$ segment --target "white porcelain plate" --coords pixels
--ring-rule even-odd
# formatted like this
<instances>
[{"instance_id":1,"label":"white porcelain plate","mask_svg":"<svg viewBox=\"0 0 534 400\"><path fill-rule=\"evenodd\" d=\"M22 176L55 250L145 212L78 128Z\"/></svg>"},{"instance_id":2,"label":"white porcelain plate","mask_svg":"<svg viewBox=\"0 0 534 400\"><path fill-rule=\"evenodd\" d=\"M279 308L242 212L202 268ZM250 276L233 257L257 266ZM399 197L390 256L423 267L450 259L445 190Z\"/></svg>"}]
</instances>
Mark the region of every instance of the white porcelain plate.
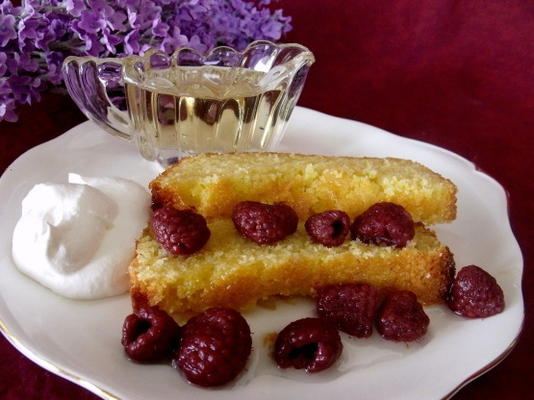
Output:
<instances>
[{"instance_id":1,"label":"white porcelain plate","mask_svg":"<svg viewBox=\"0 0 534 400\"><path fill-rule=\"evenodd\" d=\"M72 301L58 296L20 273L13 264L10 249L13 228L20 214L22 198L35 183L46 181L65 182L69 171L88 176L115 176L132 178L145 186L159 171L156 166L141 159L133 145L105 133L93 123L85 122L59 137L25 153L8 168L0 180L0 195L3 205L0 214L0 327L10 342L36 363L104 397L133 400L186 399L240 399L269 400L325 398L348 399L438 399L448 397L464 384L487 370L509 353L520 331L523 319L523 300L521 290L522 256L509 224L505 191L495 180L478 171L472 163L450 152L434 146L400 137L361 123L337 118L297 107L279 151L360 156L390 156L411 159L422 163L453 181L458 187L458 219L453 223L435 227L441 240L451 248L458 266L473 264L481 265L498 280L505 293L506 308L503 313L487 319L467 320L454 315L444 306L426 307L432 323L423 341L410 344L387 342L375 333L369 340L343 337L344 351L340 361L330 370L311 376L299 371L277 370L263 342L266 334L278 331L290 321L313 314L313 304L305 301L281 302L275 311L261 308L245 315L253 331L254 348L245 373L233 384L220 389L206 390L188 384L176 370L167 365L140 365L129 361L124 355L120 340L122 321L131 310L128 295L96 301Z\"/></svg>"}]
</instances>

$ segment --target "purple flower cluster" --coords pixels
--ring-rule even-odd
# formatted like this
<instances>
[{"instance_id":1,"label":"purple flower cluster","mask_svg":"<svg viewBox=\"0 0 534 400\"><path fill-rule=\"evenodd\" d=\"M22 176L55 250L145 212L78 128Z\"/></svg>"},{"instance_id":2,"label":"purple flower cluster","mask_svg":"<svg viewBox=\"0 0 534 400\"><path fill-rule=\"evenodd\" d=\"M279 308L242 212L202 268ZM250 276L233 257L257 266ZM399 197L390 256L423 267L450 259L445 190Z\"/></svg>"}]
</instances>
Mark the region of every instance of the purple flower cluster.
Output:
<instances>
[{"instance_id":1,"label":"purple flower cluster","mask_svg":"<svg viewBox=\"0 0 534 400\"><path fill-rule=\"evenodd\" d=\"M284 16L281 10L272 11L267 7L271 0L250 1L237 0L22 0L22 6L14 6L10 0L0 0L0 121L17 121L16 105L38 101L43 90L62 83L61 64L67 55L89 55L103 57L142 54L149 48L159 48L170 54L179 47L188 46L204 52L218 45L228 45L241 50L253 40L264 39L275 41L291 29L290 17Z\"/></svg>"}]
</instances>

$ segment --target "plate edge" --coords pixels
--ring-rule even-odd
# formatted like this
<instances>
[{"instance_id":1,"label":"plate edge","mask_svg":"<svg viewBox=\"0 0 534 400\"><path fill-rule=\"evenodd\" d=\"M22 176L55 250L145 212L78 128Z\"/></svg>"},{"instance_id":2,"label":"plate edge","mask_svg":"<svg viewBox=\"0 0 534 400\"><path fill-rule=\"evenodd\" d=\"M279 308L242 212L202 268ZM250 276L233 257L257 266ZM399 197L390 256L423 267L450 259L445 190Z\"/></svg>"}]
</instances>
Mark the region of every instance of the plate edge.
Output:
<instances>
[{"instance_id":1,"label":"plate edge","mask_svg":"<svg viewBox=\"0 0 534 400\"><path fill-rule=\"evenodd\" d=\"M319 114L329 117L360 124L380 131L381 134L393 136L433 150L443 152L467 166L476 174L489 181L502 192L507 206L506 211L508 222L508 227L518 249L521 260L521 273L523 273L524 266L524 258L520 247L511 227L510 218L509 198L506 190L499 181L477 167L477 165L460 155L441 147L415 139L405 137L366 123L345 118L334 116L304 107L297 107L305 111ZM107 400L123 400L116 396L88 380L57 366L26 346L12 334L3 321L0 318L0 331L13 346L25 356L40 366L78 385ZM521 298L523 305L523 317L520 328L515 337L501 354L485 366L474 373L463 381L442 399L448 400L469 383L495 367L509 355L515 347L524 328L524 304L523 293L521 289ZM61 134L37 146L39 146L53 142L68 134L76 134L76 130L85 125L92 125L91 121L84 121ZM20 155L3 171L2 175L9 173L10 168L23 156L33 148Z\"/></svg>"},{"instance_id":2,"label":"plate edge","mask_svg":"<svg viewBox=\"0 0 534 400\"><path fill-rule=\"evenodd\" d=\"M471 375L463 381L445 396L441 400L449 400L455 395L462 389L470 383L491 370L498 365L508 357L515 348L518 342L520 337L523 332L525 320L523 313L523 318L521 324L521 326L516 336L504 351L489 363Z\"/></svg>"},{"instance_id":3,"label":"plate edge","mask_svg":"<svg viewBox=\"0 0 534 400\"><path fill-rule=\"evenodd\" d=\"M126 400L102 388L96 384L69 371L56 365L27 347L14 335L11 332L1 318L0 320L0 331L9 343L16 349L26 357L44 369L57 375L73 383L86 389L105 400Z\"/></svg>"}]
</instances>

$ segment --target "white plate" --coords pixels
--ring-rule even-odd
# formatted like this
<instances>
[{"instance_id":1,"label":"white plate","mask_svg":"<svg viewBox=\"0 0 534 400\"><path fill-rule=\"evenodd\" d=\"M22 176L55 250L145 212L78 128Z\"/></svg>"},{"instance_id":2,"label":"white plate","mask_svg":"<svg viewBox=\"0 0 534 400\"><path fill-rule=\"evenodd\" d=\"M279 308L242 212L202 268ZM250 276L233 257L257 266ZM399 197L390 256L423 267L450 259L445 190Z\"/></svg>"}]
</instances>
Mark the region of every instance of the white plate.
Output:
<instances>
[{"instance_id":1,"label":"white plate","mask_svg":"<svg viewBox=\"0 0 534 400\"><path fill-rule=\"evenodd\" d=\"M85 122L59 137L25 153L8 168L0 180L0 196L4 205L0 212L0 327L10 342L36 363L104 397L134 400L181 399L292 399L324 398L349 399L437 399L447 397L463 384L488 369L508 353L520 331L523 319L523 304L521 285L523 263L520 250L509 225L505 192L496 181L475 169L473 164L450 152L434 146L400 137L361 123L337 118L297 107L279 151L361 156L391 156L416 160L449 178L458 186L458 219L453 223L436 227L440 239L452 249L458 266L477 263L495 276L505 292L506 308L504 312L488 319L466 320L454 315L443 306L426 307L431 322L428 334L422 342L407 345L385 341L376 333L369 339L343 338L345 348L341 360L331 370L311 376L299 371L281 371L275 367L263 343L265 334L279 330L292 320L312 315L313 305L307 302L281 303L276 310L259 309L246 315L254 334L254 349L246 372L232 385L217 390L204 390L189 384L171 367L164 365L143 366L128 361L119 342L123 319L131 310L127 295L96 301L72 301L56 295L20 273L13 264L10 252L12 230L19 216L21 199L35 183L46 181L65 182L68 171L90 176L115 176L131 178L145 185L159 172L156 166L140 159L133 146L104 132L92 123Z\"/></svg>"}]
</instances>

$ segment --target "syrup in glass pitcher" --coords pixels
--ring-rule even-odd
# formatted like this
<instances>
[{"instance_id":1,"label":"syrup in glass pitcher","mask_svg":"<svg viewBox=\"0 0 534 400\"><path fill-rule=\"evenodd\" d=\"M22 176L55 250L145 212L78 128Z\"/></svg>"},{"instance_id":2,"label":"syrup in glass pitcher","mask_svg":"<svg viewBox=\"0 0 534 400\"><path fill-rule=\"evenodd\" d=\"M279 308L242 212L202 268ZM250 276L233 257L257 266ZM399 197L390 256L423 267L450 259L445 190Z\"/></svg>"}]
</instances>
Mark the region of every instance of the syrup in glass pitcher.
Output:
<instances>
[{"instance_id":1,"label":"syrup in glass pitcher","mask_svg":"<svg viewBox=\"0 0 534 400\"><path fill-rule=\"evenodd\" d=\"M281 140L288 121L303 88L307 73L314 60L313 54L303 46L296 44L276 44L266 41L255 41L241 52L225 46L215 48L205 56L190 48L182 48L170 56L154 49L141 56L131 56L122 58L68 57L63 64L63 72L68 92L86 116L110 133L135 142L142 156L148 160L157 160L164 168L185 156L206 152L266 151L275 147Z\"/></svg>"}]
</instances>

